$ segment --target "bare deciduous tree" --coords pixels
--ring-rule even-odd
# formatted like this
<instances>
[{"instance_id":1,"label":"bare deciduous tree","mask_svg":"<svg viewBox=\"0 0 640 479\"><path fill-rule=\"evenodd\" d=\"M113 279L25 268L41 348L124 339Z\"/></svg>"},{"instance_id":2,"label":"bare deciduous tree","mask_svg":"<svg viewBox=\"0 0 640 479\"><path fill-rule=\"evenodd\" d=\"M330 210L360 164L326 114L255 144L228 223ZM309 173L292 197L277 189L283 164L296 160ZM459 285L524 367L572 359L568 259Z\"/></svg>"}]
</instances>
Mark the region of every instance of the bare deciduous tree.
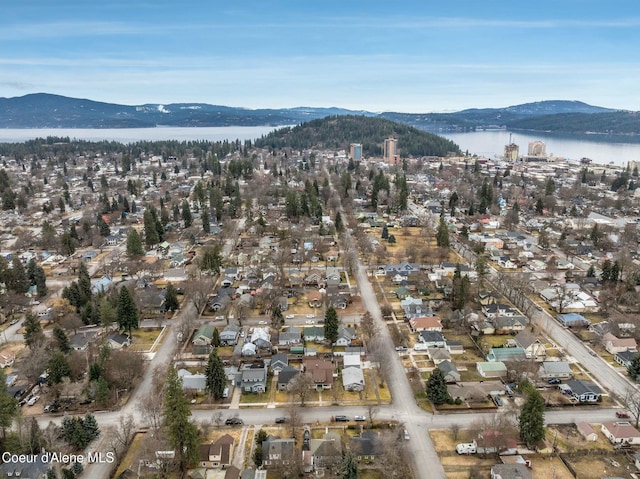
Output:
<instances>
[{"instance_id":1,"label":"bare deciduous tree","mask_svg":"<svg viewBox=\"0 0 640 479\"><path fill-rule=\"evenodd\" d=\"M299 402L301 407L305 407L305 402L314 384L313 378L307 374L301 373L291 379L287 387L287 391L293 396L297 398Z\"/></svg>"},{"instance_id":2,"label":"bare deciduous tree","mask_svg":"<svg viewBox=\"0 0 640 479\"><path fill-rule=\"evenodd\" d=\"M128 414L128 415L119 417L118 422L114 425L109 427L105 434L109 438L111 447L116 456L116 458L121 459L122 454L126 451L129 444L132 439L136 426L135 421L132 415Z\"/></svg>"}]
</instances>

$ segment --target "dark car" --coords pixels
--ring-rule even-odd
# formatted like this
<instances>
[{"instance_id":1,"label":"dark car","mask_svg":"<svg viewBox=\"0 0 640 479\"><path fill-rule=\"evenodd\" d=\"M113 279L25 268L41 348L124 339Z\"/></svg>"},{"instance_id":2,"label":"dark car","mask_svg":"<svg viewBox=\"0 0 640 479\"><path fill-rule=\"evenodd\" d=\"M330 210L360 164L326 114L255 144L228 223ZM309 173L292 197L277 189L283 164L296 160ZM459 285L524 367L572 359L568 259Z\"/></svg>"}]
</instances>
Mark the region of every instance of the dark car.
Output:
<instances>
[{"instance_id":1,"label":"dark car","mask_svg":"<svg viewBox=\"0 0 640 479\"><path fill-rule=\"evenodd\" d=\"M548 380L548 384L552 385L556 385L561 383L561 380L558 378L552 378Z\"/></svg>"},{"instance_id":2,"label":"dark car","mask_svg":"<svg viewBox=\"0 0 640 479\"><path fill-rule=\"evenodd\" d=\"M279 417L275 419L275 423L278 424L282 424L287 422L287 418L285 417Z\"/></svg>"},{"instance_id":3,"label":"dark car","mask_svg":"<svg viewBox=\"0 0 640 479\"><path fill-rule=\"evenodd\" d=\"M60 405L58 401L54 400L49 403L43 409L45 413L54 413L58 411L60 407Z\"/></svg>"},{"instance_id":4,"label":"dark car","mask_svg":"<svg viewBox=\"0 0 640 479\"><path fill-rule=\"evenodd\" d=\"M348 422L349 420L347 416L345 415L336 415L334 419L335 419L335 422Z\"/></svg>"},{"instance_id":5,"label":"dark car","mask_svg":"<svg viewBox=\"0 0 640 479\"><path fill-rule=\"evenodd\" d=\"M621 418L630 418L630 416L629 412L625 411L617 411L616 413L616 417Z\"/></svg>"},{"instance_id":6,"label":"dark car","mask_svg":"<svg viewBox=\"0 0 640 479\"><path fill-rule=\"evenodd\" d=\"M503 402L501 398L499 396L495 395L493 395L492 398L493 401L497 407L501 407L503 406Z\"/></svg>"},{"instance_id":7,"label":"dark car","mask_svg":"<svg viewBox=\"0 0 640 479\"><path fill-rule=\"evenodd\" d=\"M226 425L241 425L243 424L243 420L239 418L228 418L225 422Z\"/></svg>"}]
</instances>

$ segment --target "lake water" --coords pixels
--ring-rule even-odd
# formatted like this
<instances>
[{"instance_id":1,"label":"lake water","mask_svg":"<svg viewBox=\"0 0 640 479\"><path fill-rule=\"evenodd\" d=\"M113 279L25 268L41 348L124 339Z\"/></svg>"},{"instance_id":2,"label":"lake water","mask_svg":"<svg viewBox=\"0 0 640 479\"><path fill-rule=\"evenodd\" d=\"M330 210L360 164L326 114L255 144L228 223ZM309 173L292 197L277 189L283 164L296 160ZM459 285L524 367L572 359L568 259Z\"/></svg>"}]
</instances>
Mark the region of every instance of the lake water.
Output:
<instances>
[{"instance_id":1,"label":"lake water","mask_svg":"<svg viewBox=\"0 0 640 479\"><path fill-rule=\"evenodd\" d=\"M489 158L504 155L504 146L508 144L511 136L511 141L519 146L520 155L527 154L529 142L540 140L546 144L546 153L571 160L579 160L584 157L591 159L595 164L607 164L611 163L625 167L629 161L640 161L640 143L619 142L606 137L570 136L558 136L546 134L537 134L503 131L482 131L478 132L443 134L443 136L455 142L464 151L468 150L470 154L475 154Z\"/></svg>"},{"instance_id":2,"label":"lake water","mask_svg":"<svg viewBox=\"0 0 640 479\"><path fill-rule=\"evenodd\" d=\"M199 140L217 141L254 140L276 129L272 126L262 126L246 127L234 126L232 127L166 127L144 128L100 129L0 129L0 142L22 142L37 138L45 138L49 136L66 137L73 139L92 141L115 141L125 143L133 143L139 141L151 141L174 140L180 141Z\"/></svg>"},{"instance_id":3,"label":"lake water","mask_svg":"<svg viewBox=\"0 0 640 479\"><path fill-rule=\"evenodd\" d=\"M618 142L609 138L597 137L572 137L502 131L483 131L468 133L454 133L441 135L458 144L463 151L491 158L502 155L506 144L511 141L519 145L521 154L526 154L529 142L539 140L545 142L547 154L572 160L578 160L584 157L589 158L598 164L614 163L625 167L629 161L640 161L640 143ZM92 141L105 140L123 142L175 140L181 141L200 140L218 141L254 140L273 131L276 127L268 126L242 127L167 127L120 129L0 129L0 142L22 142L39 137L56 136Z\"/></svg>"}]
</instances>

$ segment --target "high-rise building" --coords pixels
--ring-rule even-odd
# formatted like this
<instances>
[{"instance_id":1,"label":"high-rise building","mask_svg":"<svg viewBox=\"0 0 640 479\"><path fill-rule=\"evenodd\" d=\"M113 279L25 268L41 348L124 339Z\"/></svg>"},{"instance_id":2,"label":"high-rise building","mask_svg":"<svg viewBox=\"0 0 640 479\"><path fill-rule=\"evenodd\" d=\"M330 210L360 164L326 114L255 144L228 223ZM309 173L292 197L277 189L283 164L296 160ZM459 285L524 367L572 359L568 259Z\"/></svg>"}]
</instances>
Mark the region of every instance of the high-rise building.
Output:
<instances>
[{"instance_id":1,"label":"high-rise building","mask_svg":"<svg viewBox=\"0 0 640 479\"><path fill-rule=\"evenodd\" d=\"M542 157L546 156L546 146L544 142L540 141L533 141L529 142L528 149L528 156L538 156Z\"/></svg>"},{"instance_id":2,"label":"high-rise building","mask_svg":"<svg viewBox=\"0 0 640 479\"><path fill-rule=\"evenodd\" d=\"M515 162L518 160L519 152L519 147L518 145L514 143L510 143L510 144L504 146L504 159L508 161Z\"/></svg>"},{"instance_id":3,"label":"high-rise building","mask_svg":"<svg viewBox=\"0 0 640 479\"><path fill-rule=\"evenodd\" d=\"M389 138L384 140L383 157L386 162L390 164L394 164L399 161L399 157L397 153L397 144L398 140L394 138Z\"/></svg>"},{"instance_id":4,"label":"high-rise building","mask_svg":"<svg viewBox=\"0 0 640 479\"><path fill-rule=\"evenodd\" d=\"M350 152L349 154L350 158L357 161L362 159L362 145L358 143L351 143L350 146Z\"/></svg>"}]
</instances>

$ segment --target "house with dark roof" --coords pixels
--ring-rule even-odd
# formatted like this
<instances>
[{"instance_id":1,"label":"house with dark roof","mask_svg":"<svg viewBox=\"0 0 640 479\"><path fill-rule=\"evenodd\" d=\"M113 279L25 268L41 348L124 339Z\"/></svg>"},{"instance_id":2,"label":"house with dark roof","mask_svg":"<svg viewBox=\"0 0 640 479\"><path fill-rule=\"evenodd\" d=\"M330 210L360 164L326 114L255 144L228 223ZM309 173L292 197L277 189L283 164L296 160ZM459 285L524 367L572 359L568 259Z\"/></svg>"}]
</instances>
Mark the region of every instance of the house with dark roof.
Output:
<instances>
[{"instance_id":1,"label":"house with dark roof","mask_svg":"<svg viewBox=\"0 0 640 479\"><path fill-rule=\"evenodd\" d=\"M121 349L124 347L131 345L131 339L127 334L113 333L107 337L107 343L111 349Z\"/></svg>"},{"instance_id":2,"label":"house with dark roof","mask_svg":"<svg viewBox=\"0 0 640 479\"><path fill-rule=\"evenodd\" d=\"M369 430L362 432L361 436L351 437L350 440L349 446L352 453L359 461L369 462L374 460L381 452L381 447L378 434L372 431Z\"/></svg>"},{"instance_id":3,"label":"house with dark roof","mask_svg":"<svg viewBox=\"0 0 640 479\"><path fill-rule=\"evenodd\" d=\"M224 329L219 335L220 341L222 345L232 346L237 344L239 335L239 331L240 329L238 325L234 324L228 324Z\"/></svg>"},{"instance_id":4,"label":"house with dark roof","mask_svg":"<svg viewBox=\"0 0 640 479\"><path fill-rule=\"evenodd\" d=\"M294 439L282 439L269 435L267 439L262 443L263 457L263 467L266 469L272 468L278 466L285 466L291 464L294 459L294 454L296 453Z\"/></svg>"},{"instance_id":5,"label":"house with dark roof","mask_svg":"<svg viewBox=\"0 0 640 479\"><path fill-rule=\"evenodd\" d=\"M229 434L225 434L210 444L202 444L198 447L199 459L199 466L203 468L215 468L226 467L230 465L233 457L234 438Z\"/></svg>"},{"instance_id":6,"label":"house with dark roof","mask_svg":"<svg viewBox=\"0 0 640 479\"><path fill-rule=\"evenodd\" d=\"M287 365L283 369L279 371L277 378L277 389L280 391L286 391L291 380L296 377L300 374L300 370L292 366Z\"/></svg>"},{"instance_id":7,"label":"house with dark roof","mask_svg":"<svg viewBox=\"0 0 640 479\"><path fill-rule=\"evenodd\" d=\"M535 335L529 331L525 330L521 330L514 338L516 344L524 350L527 359L533 359L537 361L541 361L545 359L547 354L545 344Z\"/></svg>"},{"instance_id":8,"label":"house with dark roof","mask_svg":"<svg viewBox=\"0 0 640 479\"><path fill-rule=\"evenodd\" d=\"M491 467L491 479L532 479L533 477L531 470L525 464L514 463L516 464L498 464Z\"/></svg>"},{"instance_id":9,"label":"house with dark roof","mask_svg":"<svg viewBox=\"0 0 640 479\"><path fill-rule=\"evenodd\" d=\"M515 334L515 332L524 330L526 327L529 321L525 316L518 315L508 316L501 315L494 318L493 321L495 332L499 334Z\"/></svg>"},{"instance_id":10,"label":"house with dark roof","mask_svg":"<svg viewBox=\"0 0 640 479\"><path fill-rule=\"evenodd\" d=\"M572 379L563 384L558 385L559 390L564 394L572 398L578 402L597 402L602 394L601 390L594 382Z\"/></svg>"},{"instance_id":11,"label":"house with dark roof","mask_svg":"<svg viewBox=\"0 0 640 479\"><path fill-rule=\"evenodd\" d=\"M442 371L445 379L445 382L449 384L459 382L461 378L460 373L459 373L455 364L448 360L444 360L435 366Z\"/></svg>"},{"instance_id":12,"label":"house with dark roof","mask_svg":"<svg viewBox=\"0 0 640 479\"><path fill-rule=\"evenodd\" d=\"M245 368L240 371L236 380L236 385L240 387L243 392L250 393L264 393L267 388L267 371L266 367L259 367L255 368Z\"/></svg>"},{"instance_id":13,"label":"house with dark roof","mask_svg":"<svg viewBox=\"0 0 640 479\"><path fill-rule=\"evenodd\" d=\"M329 432L324 435L322 439L311 439L309 449L311 453L313 466L316 470L333 467L341 463L342 459L342 445L340 435L333 432Z\"/></svg>"},{"instance_id":14,"label":"house with dark roof","mask_svg":"<svg viewBox=\"0 0 640 479\"><path fill-rule=\"evenodd\" d=\"M35 455L33 462L6 462L0 465L0 477L5 478L9 478L13 477L19 479L43 479L47 477L47 472L51 467L51 463L42 461L42 455Z\"/></svg>"},{"instance_id":15,"label":"house with dark roof","mask_svg":"<svg viewBox=\"0 0 640 479\"><path fill-rule=\"evenodd\" d=\"M269 369L273 372L280 371L288 365L288 355L283 353L279 353L281 354L276 354L272 356L269 365Z\"/></svg>"},{"instance_id":16,"label":"house with dark roof","mask_svg":"<svg viewBox=\"0 0 640 479\"><path fill-rule=\"evenodd\" d=\"M633 358L639 353L636 351L632 351L627 350L616 353L614 356L614 360L623 367L627 368L631 365Z\"/></svg>"},{"instance_id":17,"label":"house with dark roof","mask_svg":"<svg viewBox=\"0 0 640 479\"><path fill-rule=\"evenodd\" d=\"M423 344L428 348L446 348L446 341L443 334L438 331L421 331L418 336L418 341Z\"/></svg>"}]
</instances>

